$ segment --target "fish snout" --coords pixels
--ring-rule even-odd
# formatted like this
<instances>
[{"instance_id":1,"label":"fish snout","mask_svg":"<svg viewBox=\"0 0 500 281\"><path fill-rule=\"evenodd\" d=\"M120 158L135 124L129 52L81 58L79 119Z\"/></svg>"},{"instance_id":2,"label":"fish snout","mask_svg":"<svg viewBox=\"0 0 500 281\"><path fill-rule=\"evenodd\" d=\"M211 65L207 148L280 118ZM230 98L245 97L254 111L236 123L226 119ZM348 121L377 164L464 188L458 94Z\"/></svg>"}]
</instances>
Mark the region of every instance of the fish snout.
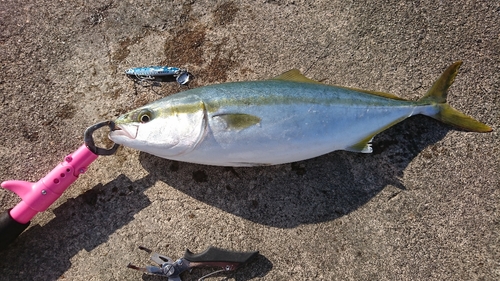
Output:
<instances>
[{"instance_id":1,"label":"fish snout","mask_svg":"<svg viewBox=\"0 0 500 281\"><path fill-rule=\"evenodd\" d=\"M136 139L138 132L139 125L126 125L128 126L120 125L116 125L116 126L115 130L111 131L109 134L109 138L113 141L120 144L120 140L127 139Z\"/></svg>"}]
</instances>

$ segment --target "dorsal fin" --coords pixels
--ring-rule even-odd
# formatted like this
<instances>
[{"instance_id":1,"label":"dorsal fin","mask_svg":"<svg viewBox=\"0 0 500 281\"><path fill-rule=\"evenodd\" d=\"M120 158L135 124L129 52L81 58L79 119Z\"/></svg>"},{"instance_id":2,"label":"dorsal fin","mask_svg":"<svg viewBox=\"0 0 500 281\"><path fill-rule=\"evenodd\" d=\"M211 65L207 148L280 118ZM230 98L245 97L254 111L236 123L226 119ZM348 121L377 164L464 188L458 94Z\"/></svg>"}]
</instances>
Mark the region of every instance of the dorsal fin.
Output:
<instances>
[{"instance_id":1,"label":"dorsal fin","mask_svg":"<svg viewBox=\"0 0 500 281\"><path fill-rule=\"evenodd\" d=\"M317 84L328 85L311 79L305 76L297 69L292 69L278 76L269 80L277 80L297 82L308 83L312 83ZM387 98L398 100L406 100L395 95L387 93L367 90L338 86L334 86L337 87L347 89L368 94L375 95Z\"/></svg>"},{"instance_id":2,"label":"dorsal fin","mask_svg":"<svg viewBox=\"0 0 500 281\"><path fill-rule=\"evenodd\" d=\"M379 96L396 100L408 101L408 100L397 96L393 94L382 92L366 90L355 88L348 87L336 86L337 87L352 90L368 94Z\"/></svg>"},{"instance_id":3,"label":"dorsal fin","mask_svg":"<svg viewBox=\"0 0 500 281\"><path fill-rule=\"evenodd\" d=\"M324 84L306 77L297 69L292 69L278 76L271 79L269 80L279 80L296 82L311 83L320 84Z\"/></svg>"}]
</instances>

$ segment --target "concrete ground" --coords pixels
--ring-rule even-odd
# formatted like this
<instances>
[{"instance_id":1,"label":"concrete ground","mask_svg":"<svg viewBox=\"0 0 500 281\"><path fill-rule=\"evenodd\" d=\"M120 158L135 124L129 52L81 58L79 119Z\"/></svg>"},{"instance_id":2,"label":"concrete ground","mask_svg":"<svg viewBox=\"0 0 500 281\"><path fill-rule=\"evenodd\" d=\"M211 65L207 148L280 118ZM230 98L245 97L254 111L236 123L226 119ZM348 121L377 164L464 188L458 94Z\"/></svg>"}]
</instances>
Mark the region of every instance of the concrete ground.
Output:
<instances>
[{"instance_id":1,"label":"concrete ground","mask_svg":"<svg viewBox=\"0 0 500 281\"><path fill-rule=\"evenodd\" d=\"M15 179L37 181L83 143L82 134L87 127L184 89L173 83L147 88L135 85L122 74L128 67L159 64L186 67L196 76L190 87L233 81L266 79L296 67L309 77L326 83L389 92L414 101L423 95L446 67L457 60L465 61L448 97L452 106L495 128L491 134L461 132L427 117L413 117L378 135L374 140L374 154L335 152L310 160L279 166L231 169L171 161L122 147L115 156L101 157L49 209L34 218L30 227L0 256L0 280L165 280L125 268L127 264L150 265L147 254L137 249L139 244L178 259L186 248L198 253L211 245L237 251L261 251L258 259L229 276L229 280L500 280L499 102L500 74L500 3L496 1L326 1L152 1L17 1L0 1L0 110L3 121L0 130L0 180ZM16 194L0 189L1 212L20 202ZM199 269L183 275L183 280L195 280L211 270ZM104 131L98 138L107 144ZM221 280L223 274L206 280Z\"/></svg>"}]
</instances>

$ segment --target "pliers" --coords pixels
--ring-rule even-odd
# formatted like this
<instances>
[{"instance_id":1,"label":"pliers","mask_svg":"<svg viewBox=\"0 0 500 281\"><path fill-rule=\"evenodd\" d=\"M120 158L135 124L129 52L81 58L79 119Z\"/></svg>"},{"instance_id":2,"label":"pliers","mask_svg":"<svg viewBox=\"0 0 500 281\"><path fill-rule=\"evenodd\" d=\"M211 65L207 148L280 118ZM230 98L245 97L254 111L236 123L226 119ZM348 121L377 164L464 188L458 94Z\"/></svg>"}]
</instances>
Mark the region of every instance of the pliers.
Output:
<instances>
[{"instance_id":1,"label":"pliers","mask_svg":"<svg viewBox=\"0 0 500 281\"><path fill-rule=\"evenodd\" d=\"M138 270L150 275L155 275L167 277L169 281L181 281L180 274L195 267L218 267L222 269L213 272L198 279L200 281L209 276L220 272L233 271L255 258L259 253L258 251L248 252L237 252L211 247L196 255L187 249L183 257L176 261L164 255L152 252L151 250L141 246L138 248L151 254L151 259L160 266L147 266L142 268L131 264L128 265L128 268Z\"/></svg>"}]
</instances>

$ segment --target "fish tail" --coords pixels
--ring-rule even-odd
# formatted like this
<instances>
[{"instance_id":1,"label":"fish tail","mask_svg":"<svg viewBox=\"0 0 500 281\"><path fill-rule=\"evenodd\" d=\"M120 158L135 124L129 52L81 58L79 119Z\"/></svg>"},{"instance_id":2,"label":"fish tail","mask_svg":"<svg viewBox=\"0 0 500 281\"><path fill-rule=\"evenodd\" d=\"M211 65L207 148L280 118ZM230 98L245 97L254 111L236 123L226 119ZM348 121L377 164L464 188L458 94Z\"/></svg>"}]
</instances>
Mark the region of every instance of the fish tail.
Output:
<instances>
[{"instance_id":1,"label":"fish tail","mask_svg":"<svg viewBox=\"0 0 500 281\"><path fill-rule=\"evenodd\" d=\"M447 68L426 94L425 96L418 100L419 103L424 104L432 104L438 107L437 113L425 114L442 122L459 128L467 131L478 132L488 132L493 131L491 127L476 120L451 107L446 101L448 88L452 85L460 67L463 62L458 61Z\"/></svg>"}]
</instances>

